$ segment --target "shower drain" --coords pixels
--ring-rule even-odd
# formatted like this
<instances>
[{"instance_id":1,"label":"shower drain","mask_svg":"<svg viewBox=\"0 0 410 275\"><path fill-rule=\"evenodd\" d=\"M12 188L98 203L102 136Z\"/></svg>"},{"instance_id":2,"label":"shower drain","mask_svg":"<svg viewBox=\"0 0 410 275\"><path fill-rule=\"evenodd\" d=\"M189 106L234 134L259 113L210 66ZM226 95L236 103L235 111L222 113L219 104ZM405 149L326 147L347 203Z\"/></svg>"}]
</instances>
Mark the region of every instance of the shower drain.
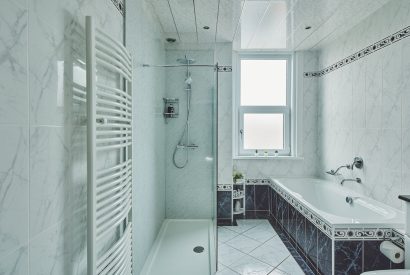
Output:
<instances>
[{"instance_id":1,"label":"shower drain","mask_svg":"<svg viewBox=\"0 0 410 275\"><path fill-rule=\"evenodd\" d=\"M202 253L204 251L204 247L200 246L197 246L193 248L193 251L196 253Z\"/></svg>"}]
</instances>

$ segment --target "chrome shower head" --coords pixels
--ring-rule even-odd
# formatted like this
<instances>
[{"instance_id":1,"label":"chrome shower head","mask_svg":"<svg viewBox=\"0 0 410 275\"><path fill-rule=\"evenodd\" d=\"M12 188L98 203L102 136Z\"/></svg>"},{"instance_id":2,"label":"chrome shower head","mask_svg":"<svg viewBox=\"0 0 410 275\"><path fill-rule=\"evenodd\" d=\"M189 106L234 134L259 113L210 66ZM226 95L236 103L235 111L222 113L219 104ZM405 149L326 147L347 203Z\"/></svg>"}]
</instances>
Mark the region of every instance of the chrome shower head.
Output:
<instances>
[{"instance_id":1,"label":"chrome shower head","mask_svg":"<svg viewBox=\"0 0 410 275\"><path fill-rule=\"evenodd\" d=\"M185 58L181 58L177 59L177 62L184 65L190 65L195 63L196 62L195 59L190 59L186 57L188 56L183 57Z\"/></svg>"}]
</instances>

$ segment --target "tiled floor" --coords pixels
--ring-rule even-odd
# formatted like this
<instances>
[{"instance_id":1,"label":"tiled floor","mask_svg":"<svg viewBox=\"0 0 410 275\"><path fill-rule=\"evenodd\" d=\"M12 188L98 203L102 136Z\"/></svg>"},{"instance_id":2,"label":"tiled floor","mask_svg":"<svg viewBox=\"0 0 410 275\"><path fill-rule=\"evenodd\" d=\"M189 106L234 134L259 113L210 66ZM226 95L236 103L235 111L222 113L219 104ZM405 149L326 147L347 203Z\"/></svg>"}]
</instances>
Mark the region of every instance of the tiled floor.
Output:
<instances>
[{"instance_id":1,"label":"tiled floor","mask_svg":"<svg viewBox=\"0 0 410 275\"><path fill-rule=\"evenodd\" d=\"M267 220L237 220L238 226L218 226L218 270L217 275L278 275L282 274L293 275L301 275L305 274L299 266L275 231Z\"/></svg>"}]
</instances>

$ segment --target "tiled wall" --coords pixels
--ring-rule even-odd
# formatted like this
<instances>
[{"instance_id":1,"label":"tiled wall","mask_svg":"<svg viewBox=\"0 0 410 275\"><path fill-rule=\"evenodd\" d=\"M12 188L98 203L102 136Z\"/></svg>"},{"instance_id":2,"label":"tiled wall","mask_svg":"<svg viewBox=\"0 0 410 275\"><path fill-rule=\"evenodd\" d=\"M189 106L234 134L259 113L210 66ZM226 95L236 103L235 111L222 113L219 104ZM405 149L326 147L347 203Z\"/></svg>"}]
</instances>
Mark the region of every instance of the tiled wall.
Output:
<instances>
[{"instance_id":1,"label":"tiled wall","mask_svg":"<svg viewBox=\"0 0 410 275\"><path fill-rule=\"evenodd\" d=\"M86 274L86 136L84 120L85 108L73 100L72 87L73 82L81 83L84 78L82 63L84 59L84 38L72 29L77 25L84 27L85 15L94 15L98 26L121 41L123 36L122 16L110 0L86 1L56 1L50 0L28 1L12 1L6 0L1 2L0 17L0 86L0 205L0 274Z\"/></svg>"},{"instance_id":2,"label":"tiled wall","mask_svg":"<svg viewBox=\"0 0 410 275\"><path fill-rule=\"evenodd\" d=\"M319 175L325 177L324 171L335 168L352 161L354 156L363 156L365 166L363 170L342 171L343 175L339 177L325 176L338 183L342 178L361 177L362 184L351 182L344 183L345 188L350 188L396 208L403 208L397 197L399 193L410 193L408 181L410 172L410 38L405 38L367 56L342 67L319 78L319 136L320 164ZM341 37L322 48L319 54L320 63L319 69L324 68L388 36L410 25L410 6L407 0L388 1L390 2Z\"/></svg>"},{"instance_id":3,"label":"tiled wall","mask_svg":"<svg viewBox=\"0 0 410 275\"><path fill-rule=\"evenodd\" d=\"M164 38L162 36L162 29L157 20L148 1L135 0L127 2L127 13L132 15L126 17L128 26L126 36L126 43L133 56L134 68L133 76L134 84L133 108L134 136L135 142L133 148L134 159L133 170L134 177L133 188L133 267L135 274L139 274L165 217L165 160L169 161L165 154L165 123L162 114L163 103L162 99L165 95L165 70L161 68L150 68L142 67L141 64L165 64Z\"/></svg>"}]
</instances>

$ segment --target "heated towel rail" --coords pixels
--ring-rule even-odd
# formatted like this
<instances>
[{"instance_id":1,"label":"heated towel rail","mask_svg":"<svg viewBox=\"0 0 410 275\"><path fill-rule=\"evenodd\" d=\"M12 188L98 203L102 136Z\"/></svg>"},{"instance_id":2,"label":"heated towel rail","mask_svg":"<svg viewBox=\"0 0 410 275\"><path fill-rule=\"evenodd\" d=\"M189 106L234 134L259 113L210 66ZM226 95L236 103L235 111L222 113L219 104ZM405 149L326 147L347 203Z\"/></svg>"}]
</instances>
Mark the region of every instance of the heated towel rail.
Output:
<instances>
[{"instance_id":1,"label":"heated towel rail","mask_svg":"<svg viewBox=\"0 0 410 275\"><path fill-rule=\"evenodd\" d=\"M88 181L87 195L88 219L87 243L88 275L132 274L132 225L131 221L132 199L132 161L131 157L132 131L132 107L131 103L132 67L131 56L122 44L95 28L92 17L86 16L86 23L87 112L87 159Z\"/></svg>"}]
</instances>

